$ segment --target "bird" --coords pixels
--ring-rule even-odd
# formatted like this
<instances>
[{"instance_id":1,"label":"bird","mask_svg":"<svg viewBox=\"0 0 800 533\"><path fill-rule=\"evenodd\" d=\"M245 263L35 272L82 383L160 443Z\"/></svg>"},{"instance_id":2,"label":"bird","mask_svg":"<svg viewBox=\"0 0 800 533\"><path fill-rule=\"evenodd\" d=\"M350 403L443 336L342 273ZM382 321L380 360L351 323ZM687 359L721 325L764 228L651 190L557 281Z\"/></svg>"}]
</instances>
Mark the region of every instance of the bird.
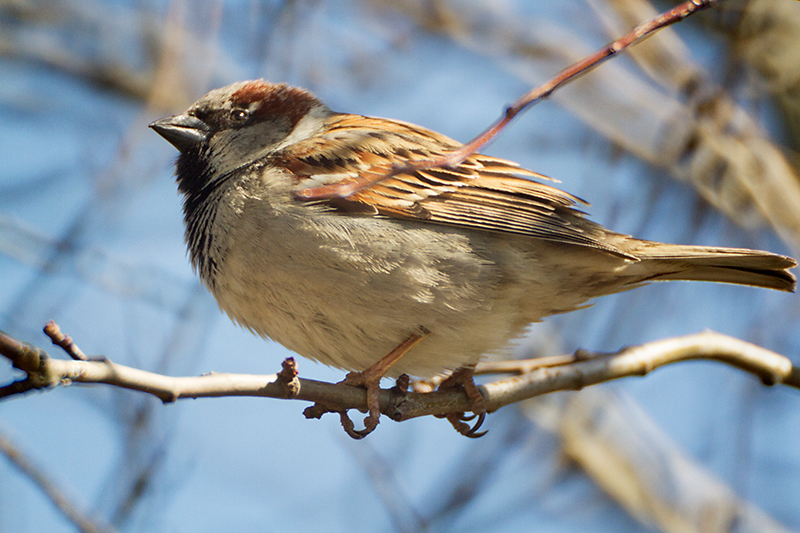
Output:
<instances>
[{"instance_id":1,"label":"bird","mask_svg":"<svg viewBox=\"0 0 800 533\"><path fill-rule=\"evenodd\" d=\"M404 374L426 379L452 370L466 389L474 414L485 415L485 405L471 378L471 369L485 356L503 352L532 322L585 307L592 299L663 280L699 280L794 291L793 258L758 250L659 243L614 232L586 218L583 200L548 184L549 178L510 161L475 152L453 167L413 168L403 166L434 159L458 149L462 144L430 129L403 121L335 112L306 89L264 80L246 80L211 91L182 113L157 120L149 126L179 150L174 176L183 199L185 239L191 264L222 310L237 324L302 356L349 372L343 382L367 388L368 413L358 437L371 433L379 422L379 380ZM309 195L308 191L330 189L378 174L381 178L343 194ZM478 436L477 428L459 429L457 417L447 418L466 436Z\"/></svg>"}]
</instances>

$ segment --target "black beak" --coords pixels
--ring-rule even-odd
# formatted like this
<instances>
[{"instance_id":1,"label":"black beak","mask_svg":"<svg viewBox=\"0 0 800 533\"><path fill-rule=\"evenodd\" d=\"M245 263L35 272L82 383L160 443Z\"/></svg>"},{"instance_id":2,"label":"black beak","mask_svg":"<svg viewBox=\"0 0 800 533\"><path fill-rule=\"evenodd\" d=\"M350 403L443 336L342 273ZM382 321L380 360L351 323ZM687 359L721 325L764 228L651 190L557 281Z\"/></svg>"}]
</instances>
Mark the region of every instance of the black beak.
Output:
<instances>
[{"instance_id":1,"label":"black beak","mask_svg":"<svg viewBox=\"0 0 800 533\"><path fill-rule=\"evenodd\" d=\"M197 145L207 141L209 133L209 126L201 120L193 116L186 114L182 114L160 119L151 123L149 126L170 143L182 153Z\"/></svg>"}]
</instances>

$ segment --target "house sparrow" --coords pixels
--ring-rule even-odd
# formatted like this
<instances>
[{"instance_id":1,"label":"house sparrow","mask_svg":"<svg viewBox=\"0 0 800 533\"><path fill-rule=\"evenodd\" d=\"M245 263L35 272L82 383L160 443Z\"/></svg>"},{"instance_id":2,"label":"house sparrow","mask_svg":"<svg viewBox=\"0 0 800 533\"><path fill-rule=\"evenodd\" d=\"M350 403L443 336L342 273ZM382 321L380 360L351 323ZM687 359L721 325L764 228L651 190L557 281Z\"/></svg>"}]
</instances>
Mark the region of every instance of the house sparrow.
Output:
<instances>
[{"instance_id":1,"label":"house sparrow","mask_svg":"<svg viewBox=\"0 0 800 533\"><path fill-rule=\"evenodd\" d=\"M370 413L365 422L368 431L378 423L378 383L383 376L411 375L425 378L477 363L483 355L504 350L530 324L550 315L576 310L595 297L627 290L655 280L697 280L723 282L793 291L796 279L787 269L796 266L794 259L761 251L666 244L641 240L614 232L586 219L577 206L582 200L536 180L548 178L505 160L475 153L455 168L436 168L398 173L348 195L305 200L299 192L349 181L368 173L385 173L406 162L430 159L460 147L459 143L436 132L405 122L334 112L304 89L259 80L242 82L212 91L181 114L155 121L149 126L180 150L175 178L183 195L187 245L192 264L221 307L235 322L308 358L352 372L345 382L367 387ZM482 409L473 387L474 412Z\"/></svg>"}]
</instances>

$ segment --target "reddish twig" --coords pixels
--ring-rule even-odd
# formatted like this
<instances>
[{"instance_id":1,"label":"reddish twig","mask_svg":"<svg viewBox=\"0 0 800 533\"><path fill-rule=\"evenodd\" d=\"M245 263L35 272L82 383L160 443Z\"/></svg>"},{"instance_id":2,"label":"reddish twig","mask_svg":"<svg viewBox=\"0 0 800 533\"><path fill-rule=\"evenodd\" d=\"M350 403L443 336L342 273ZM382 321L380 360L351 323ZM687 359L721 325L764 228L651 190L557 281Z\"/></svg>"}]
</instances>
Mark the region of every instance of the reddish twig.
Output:
<instances>
[{"instance_id":1,"label":"reddish twig","mask_svg":"<svg viewBox=\"0 0 800 533\"><path fill-rule=\"evenodd\" d=\"M458 149L447 153L437 158L403 163L387 169L378 168L374 170L363 172L356 177L343 180L336 183L306 188L296 192L297 197L306 200L316 200L330 198L344 198L397 174L405 173L437 167L455 167L461 164L465 159L490 142L519 114L549 96L552 92L569 82L589 72L613 56L629 47L642 41L661 29L681 21L695 13L713 6L719 0L690 0L649 20L639 24L628 33L583 59L564 69L548 81L524 95L506 109L502 117L478 136Z\"/></svg>"},{"instance_id":2,"label":"reddish twig","mask_svg":"<svg viewBox=\"0 0 800 533\"><path fill-rule=\"evenodd\" d=\"M57 323L50 319L45 325L43 329L44 333L50 338L54 345L61 347L72 359L82 361L87 361L88 358L69 336L63 333Z\"/></svg>"}]
</instances>

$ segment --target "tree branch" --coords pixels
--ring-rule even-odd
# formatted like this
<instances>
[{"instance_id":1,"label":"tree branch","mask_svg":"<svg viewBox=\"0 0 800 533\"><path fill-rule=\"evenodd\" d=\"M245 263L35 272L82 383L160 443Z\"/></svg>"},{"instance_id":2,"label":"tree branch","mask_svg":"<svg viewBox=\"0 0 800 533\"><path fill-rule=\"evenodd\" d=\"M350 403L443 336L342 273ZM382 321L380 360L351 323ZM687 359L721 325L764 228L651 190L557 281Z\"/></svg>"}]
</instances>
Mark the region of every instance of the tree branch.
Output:
<instances>
[{"instance_id":1,"label":"tree branch","mask_svg":"<svg viewBox=\"0 0 800 533\"><path fill-rule=\"evenodd\" d=\"M297 197L306 200L313 200L348 197L379 182L398 174L439 167L451 168L459 165L468 157L492 141L517 115L548 97L556 89L589 72L613 56L653 35L659 30L681 21L695 13L713 6L719 0L689 0L634 27L631 31L581 60L563 69L549 80L525 94L505 109L503 114L497 121L476 137L459 148L434 159L405 162L387 169L378 167L373 171L360 173L358 177L341 180L336 183L306 188L296 192Z\"/></svg>"},{"instance_id":2,"label":"tree branch","mask_svg":"<svg viewBox=\"0 0 800 533\"><path fill-rule=\"evenodd\" d=\"M630 376L643 376L664 365L691 360L711 360L725 363L758 376L765 385L782 384L800 389L800 370L786 357L744 341L710 331L692 335L661 340L607 354L579 351L571 356L480 364L475 372L482 374L513 374L517 375L479 386L489 412L522 400L560 390L578 390L586 386ZM25 378L0 388L0 398L17 395L32 389L44 389L72 383L101 383L152 394L167 403L186 398L233 396L255 396L308 401L317 404L305 412L307 418L317 418L326 412L344 413L351 409L366 410L366 392L363 388L299 378L293 358L285 361L283 371L273 375L254 375L215 373L194 377L171 377L113 363L110 359L68 360L51 358L44 350L18 340L0 330L0 353L9 359L14 366L27 374ZM470 411L470 403L462 391L405 392L401 387L381 390L380 400L381 412L397 422L422 416Z\"/></svg>"},{"instance_id":3,"label":"tree branch","mask_svg":"<svg viewBox=\"0 0 800 533\"><path fill-rule=\"evenodd\" d=\"M748 342L711 331L656 341L641 345L624 348L617 352L608 354L594 354L580 351L563 365L534 369L508 379L485 385L485 392L490 398L487 402L490 411L505 405L558 390L578 390L586 386L630 376L643 376L662 366L692 360L706 360L722 362L758 376L765 385L773 385L779 383L800 389L800 369L786 357ZM491 363L479 365L480 371L491 370ZM519 361L524 366L534 364L536 360Z\"/></svg>"},{"instance_id":4,"label":"tree branch","mask_svg":"<svg viewBox=\"0 0 800 533\"><path fill-rule=\"evenodd\" d=\"M0 432L0 453L4 454L15 467L33 481L45 494L70 522L80 531L84 533L112 533L116 530L109 525L100 523L100 519L92 519L79 510L78 506L68 498L60 488L16 446Z\"/></svg>"}]
</instances>

